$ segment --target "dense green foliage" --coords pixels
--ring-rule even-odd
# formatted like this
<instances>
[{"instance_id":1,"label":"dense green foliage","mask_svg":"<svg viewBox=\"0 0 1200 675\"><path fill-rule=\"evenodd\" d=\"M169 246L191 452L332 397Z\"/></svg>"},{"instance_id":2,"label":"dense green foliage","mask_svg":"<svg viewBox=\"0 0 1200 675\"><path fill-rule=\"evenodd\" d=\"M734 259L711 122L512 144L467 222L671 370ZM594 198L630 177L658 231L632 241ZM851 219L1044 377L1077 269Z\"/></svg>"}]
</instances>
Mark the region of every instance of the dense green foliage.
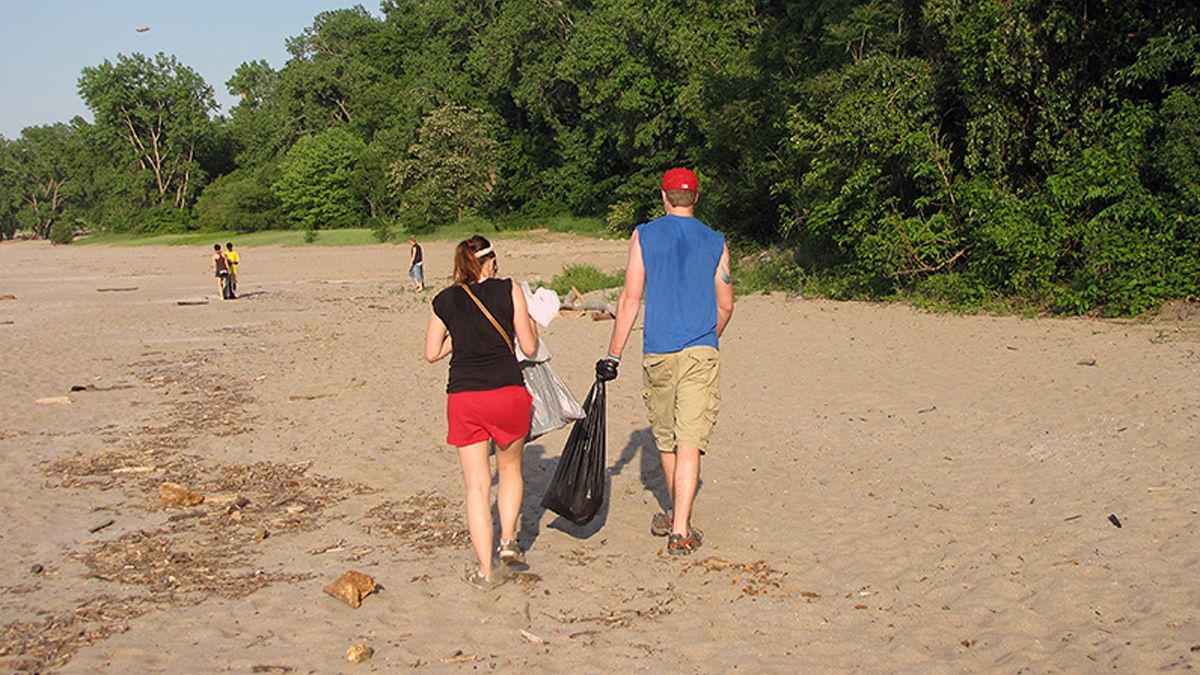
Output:
<instances>
[{"instance_id":1,"label":"dense green foliage","mask_svg":"<svg viewBox=\"0 0 1200 675\"><path fill-rule=\"evenodd\" d=\"M548 218L586 216L620 234L657 214L657 177L671 165L693 166L701 176L700 216L729 235L739 250L770 255L739 256L738 273L755 284L846 297L909 296L966 308L1007 300L1060 312L1139 313L1171 298L1200 294L1200 5L1185 0L1078 2L1055 0L701 0L687 4L662 0L382 0L379 19L361 7L323 13L286 45L292 57L278 72L263 61L245 62L225 84L242 101L217 117L211 87L171 55L129 55L83 69L78 88L96 120L26 129L17 140L0 140L0 237L20 228L42 237L80 230L138 233L289 228L307 232L367 226L378 240L460 226L479 216L509 229Z\"/></svg>"},{"instance_id":2,"label":"dense green foliage","mask_svg":"<svg viewBox=\"0 0 1200 675\"><path fill-rule=\"evenodd\" d=\"M596 290L619 288L624 284L624 273L608 274L589 264L569 264L545 286L553 290L561 296L565 296L573 290L583 294Z\"/></svg>"}]
</instances>

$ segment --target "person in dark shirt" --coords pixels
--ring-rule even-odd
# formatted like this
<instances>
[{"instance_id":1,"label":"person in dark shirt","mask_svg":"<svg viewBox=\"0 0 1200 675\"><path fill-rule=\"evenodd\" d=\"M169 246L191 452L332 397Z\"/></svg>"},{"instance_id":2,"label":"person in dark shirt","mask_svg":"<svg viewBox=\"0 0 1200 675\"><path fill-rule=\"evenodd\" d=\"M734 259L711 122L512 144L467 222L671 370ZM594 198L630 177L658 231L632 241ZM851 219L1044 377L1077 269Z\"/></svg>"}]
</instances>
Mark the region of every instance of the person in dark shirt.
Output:
<instances>
[{"instance_id":1,"label":"person in dark shirt","mask_svg":"<svg viewBox=\"0 0 1200 675\"><path fill-rule=\"evenodd\" d=\"M526 356L536 352L538 335L521 289L509 279L498 279L498 261L489 240L477 235L456 245L454 264L454 284L435 295L426 335L425 358L430 364L451 356L447 393L448 443L458 449L465 481L468 528L479 567L466 575L467 583L486 590L505 582L507 576L493 570L493 526L490 501L491 474L488 443L494 442L499 483L497 505L500 518L499 559L506 565L524 564L524 554L516 542L516 527L523 494L521 456L530 426L532 400L515 357L514 334Z\"/></svg>"},{"instance_id":2,"label":"person in dark shirt","mask_svg":"<svg viewBox=\"0 0 1200 675\"><path fill-rule=\"evenodd\" d=\"M408 240L410 247L410 267L408 273L413 282L415 291L419 292L424 289L423 258L423 253L422 248L416 240L415 236L410 236Z\"/></svg>"},{"instance_id":3,"label":"person in dark shirt","mask_svg":"<svg viewBox=\"0 0 1200 675\"><path fill-rule=\"evenodd\" d=\"M214 245L214 251L211 257L210 269L214 270L218 291L218 297L224 298L224 286L228 282L227 278L230 273L228 260L224 254L219 243Z\"/></svg>"}]
</instances>

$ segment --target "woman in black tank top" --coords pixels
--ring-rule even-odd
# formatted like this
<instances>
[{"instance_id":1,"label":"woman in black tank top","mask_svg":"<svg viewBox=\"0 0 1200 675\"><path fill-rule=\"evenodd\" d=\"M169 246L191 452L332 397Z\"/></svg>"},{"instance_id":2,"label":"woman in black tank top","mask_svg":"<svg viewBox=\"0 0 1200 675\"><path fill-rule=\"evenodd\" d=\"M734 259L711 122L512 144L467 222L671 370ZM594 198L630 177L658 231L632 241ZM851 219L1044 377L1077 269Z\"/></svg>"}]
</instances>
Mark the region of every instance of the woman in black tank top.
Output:
<instances>
[{"instance_id":1,"label":"woman in black tank top","mask_svg":"<svg viewBox=\"0 0 1200 675\"><path fill-rule=\"evenodd\" d=\"M425 357L430 364L451 356L447 392L448 443L458 449L465 482L468 527L479 567L466 575L467 582L485 590L504 582L506 574L493 571L493 527L490 502L491 470L489 463L489 444L494 442L499 485L497 503L500 519L499 559L507 565L523 564L525 556L516 541L516 526L523 494L521 456L529 429L531 400L514 354L517 347L530 356L536 351L538 338L534 322L529 316L522 291L509 279L497 279L498 263L490 243L479 235L459 243L455 250L454 285L441 291L434 299L426 334Z\"/></svg>"}]
</instances>

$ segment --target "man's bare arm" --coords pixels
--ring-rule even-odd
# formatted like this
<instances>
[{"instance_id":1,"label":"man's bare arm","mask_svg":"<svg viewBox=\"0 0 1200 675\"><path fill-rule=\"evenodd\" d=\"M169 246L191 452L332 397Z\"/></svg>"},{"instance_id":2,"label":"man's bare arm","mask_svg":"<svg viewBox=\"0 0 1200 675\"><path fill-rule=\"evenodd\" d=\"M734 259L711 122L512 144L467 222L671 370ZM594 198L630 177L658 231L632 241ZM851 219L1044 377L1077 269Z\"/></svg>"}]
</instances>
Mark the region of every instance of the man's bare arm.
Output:
<instances>
[{"instance_id":1,"label":"man's bare arm","mask_svg":"<svg viewBox=\"0 0 1200 675\"><path fill-rule=\"evenodd\" d=\"M619 357L624 349L640 308L645 282L645 273L638 235L635 230L630 240L624 286L618 300L616 316L608 350L609 354Z\"/></svg>"},{"instance_id":2,"label":"man's bare arm","mask_svg":"<svg viewBox=\"0 0 1200 675\"><path fill-rule=\"evenodd\" d=\"M727 244L723 250L714 278L714 285L716 296L718 316L716 330L718 336L722 335L731 318L734 307L734 297L733 284L730 269L730 257Z\"/></svg>"}]
</instances>

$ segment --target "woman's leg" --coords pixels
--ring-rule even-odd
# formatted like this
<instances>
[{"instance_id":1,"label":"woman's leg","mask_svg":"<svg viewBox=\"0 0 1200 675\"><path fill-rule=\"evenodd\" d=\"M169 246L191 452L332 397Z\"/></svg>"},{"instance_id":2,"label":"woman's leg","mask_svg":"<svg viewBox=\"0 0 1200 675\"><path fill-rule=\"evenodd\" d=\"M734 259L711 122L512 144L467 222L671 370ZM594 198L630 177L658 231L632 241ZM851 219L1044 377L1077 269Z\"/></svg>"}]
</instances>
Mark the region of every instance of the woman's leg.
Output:
<instances>
[{"instance_id":1,"label":"woman's leg","mask_svg":"<svg viewBox=\"0 0 1200 675\"><path fill-rule=\"evenodd\" d=\"M492 570L493 526L490 504L491 473L488 458L488 440L458 448L466 487L466 505L468 526L473 548L479 560L480 571L485 575L490 575Z\"/></svg>"},{"instance_id":2,"label":"woman's leg","mask_svg":"<svg viewBox=\"0 0 1200 675\"><path fill-rule=\"evenodd\" d=\"M522 455L525 439L519 438L506 446L497 448L496 456L499 485L497 505L499 514L502 540L515 541L517 521L520 513L523 495Z\"/></svg>"}]
</instances>

